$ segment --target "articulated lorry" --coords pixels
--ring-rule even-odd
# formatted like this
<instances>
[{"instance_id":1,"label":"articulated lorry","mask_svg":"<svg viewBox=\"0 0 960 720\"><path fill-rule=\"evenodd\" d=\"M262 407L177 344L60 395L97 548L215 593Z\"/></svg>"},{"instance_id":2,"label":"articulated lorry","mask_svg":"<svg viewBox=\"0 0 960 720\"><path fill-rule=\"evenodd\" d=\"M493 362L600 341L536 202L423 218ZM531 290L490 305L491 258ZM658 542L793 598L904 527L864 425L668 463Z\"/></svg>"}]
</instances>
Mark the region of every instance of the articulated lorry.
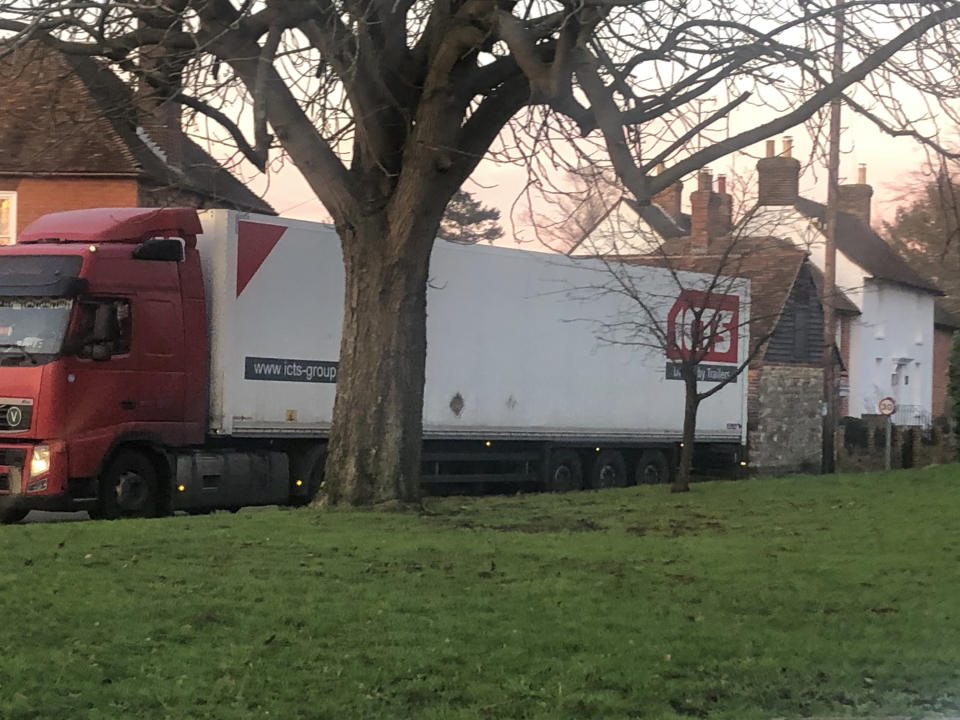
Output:
<instances>
[{"instance_id":1,"label":"articulated lorry","mask_svg":"<svg viewBox=\"0 0 960 720\"><path fill-rule=\"evenodd\" d=\"M108 208L56 213L38 219L23 231L16 245L0 248L0 520L14 523L32 509L85 510L101 518L306 502L321 480L336 388L344 290L342 258L337 233L328 225L220 210ZM438 240L433 254L428 295L428 345L424 407L423 483L445 487L504 482L534 484L551 491L666 481L674 464L681 437L684 386L664 351L598 340L598 327L611 328L640 312L628 297L589 290L604 283L604 264L525 250L455 245ZM701 405L697 445L738 459L745 438L746 382L740 377ZM722 297L727 331L706 368L708 381L721 376L746 358L747 286L744 282ZM630 271L645 288L662 298L662 316L682 343L687 304L666 270L638 266Z\"/></svg>"}]
</instances>

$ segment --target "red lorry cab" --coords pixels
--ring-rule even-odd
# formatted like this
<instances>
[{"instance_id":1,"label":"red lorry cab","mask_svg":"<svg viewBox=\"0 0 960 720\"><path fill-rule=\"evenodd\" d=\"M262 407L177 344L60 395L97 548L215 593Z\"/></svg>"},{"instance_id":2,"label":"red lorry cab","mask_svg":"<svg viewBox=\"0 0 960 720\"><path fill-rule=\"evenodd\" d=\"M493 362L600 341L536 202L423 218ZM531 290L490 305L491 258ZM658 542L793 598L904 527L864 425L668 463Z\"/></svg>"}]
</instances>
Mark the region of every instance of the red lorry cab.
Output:
<instances>
[{"instance_id":1,"label":"red lorry cab","mask_svg":"<svg viewBox=\"0 0 960 720\"><path fill-rule=\"evenodd\" d=\"M132 443L157 462L164 448L203 443L205 428L207 380L207 333L203 286L196 243L201 223L192 209L107 208L94 210L57 213L41 218L24 230L16 246L0 248L0 511L9 522L32 508L71 509L95 504L105 463L118 457L111 449ZM162 501L140 486L135 473L128 473L131 482L116 488L119 510Z\"/></svg>"}]
</instances>

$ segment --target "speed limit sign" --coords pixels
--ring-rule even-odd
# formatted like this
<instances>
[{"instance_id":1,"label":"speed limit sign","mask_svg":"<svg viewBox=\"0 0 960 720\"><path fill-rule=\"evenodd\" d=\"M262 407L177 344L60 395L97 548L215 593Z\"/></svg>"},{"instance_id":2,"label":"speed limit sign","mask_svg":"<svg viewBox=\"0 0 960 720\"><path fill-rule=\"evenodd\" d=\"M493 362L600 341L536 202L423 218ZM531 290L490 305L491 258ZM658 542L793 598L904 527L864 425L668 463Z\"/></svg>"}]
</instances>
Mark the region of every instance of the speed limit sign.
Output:
<instances>
[{"instance_id":1,"label":"speed limit sign","mask_svg":"<svg viewBox=\"0 0 960 720\"><path fill-rule=\"evenodd\" d=\"M886 416L892 415L896 409L896 403L894 399L890 397L885 397L878 402L878 409L879 413Z\"/></svg>"}]
</instances>

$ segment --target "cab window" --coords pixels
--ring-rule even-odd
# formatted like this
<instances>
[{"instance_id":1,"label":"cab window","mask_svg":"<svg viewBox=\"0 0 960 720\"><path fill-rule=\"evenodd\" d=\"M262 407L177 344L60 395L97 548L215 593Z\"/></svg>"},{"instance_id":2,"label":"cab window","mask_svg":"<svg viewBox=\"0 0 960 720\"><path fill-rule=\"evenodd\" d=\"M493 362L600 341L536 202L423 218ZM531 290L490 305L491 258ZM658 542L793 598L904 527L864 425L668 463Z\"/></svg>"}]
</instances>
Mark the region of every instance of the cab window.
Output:
<instances>
[{"instance_id":1,"label":"cab window","mask_svg":"<svg viewBox=\"0 0 960 720\"><path fill-rule=\"evenodd\" d=\"M124 299L99 299L79 301L72 342L78 357L99 359L130 353L131 323L130 303Z\"/></svg>"}]
</instances>

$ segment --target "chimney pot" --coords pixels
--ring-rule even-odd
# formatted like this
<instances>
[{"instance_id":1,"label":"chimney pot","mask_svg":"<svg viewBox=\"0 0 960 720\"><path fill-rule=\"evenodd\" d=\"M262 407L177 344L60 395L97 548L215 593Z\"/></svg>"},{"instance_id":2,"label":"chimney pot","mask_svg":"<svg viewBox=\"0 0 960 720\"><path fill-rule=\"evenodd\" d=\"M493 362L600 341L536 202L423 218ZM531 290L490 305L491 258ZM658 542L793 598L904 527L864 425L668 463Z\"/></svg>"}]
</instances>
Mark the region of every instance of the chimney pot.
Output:
<instances>
[{"instance_id":1,"label":"chimney pot","mask_svg":"<svg viewBox=\"0 0 960 720\"><path fill-rule=\"evenodd\" d=\"M865 185L866 183L866 163L860 163L858 167L858 184Z\"/></svg>"},{"instance_id":2,"label":"chimney pot","mask_svg":"<svg viewBox=\"0 0 960 720\"><path fill-rule=\"evenodd\" d=\"M712 174L710 170L704 169L699 172L698 177L698 191L712 191Z\"/></svg>"},{"instance_id":3,"label":"chimney pot","mask_svg":"<svg viewBox=\"0 0 960 720\"><path fill-rule=\"evenodd\" d=\"M793 157L792 156L793 141L791 136L785 136L782 141L783 147L783 156L787 158Z\"/></svg>"},{"instance_id":4,"label":"chimney pot","mask_svg":"<svg viewBox=\"0 0 960 720\"><path fill-rule=\"evenodd\" d=\"M776 153L775 146L775 140L766 140L766 157L774 157Z\"/></svg>"},{"instance_id":5,"label":"chimney pot","mask_svg":"<svg viewBox=\"0 0 960 720\"><path fill-rule=\"evenodd\" d=\"M726 194L726 177L723 173L717 176L717 192L720 194Z\"/></svg>"}]
</instances>

